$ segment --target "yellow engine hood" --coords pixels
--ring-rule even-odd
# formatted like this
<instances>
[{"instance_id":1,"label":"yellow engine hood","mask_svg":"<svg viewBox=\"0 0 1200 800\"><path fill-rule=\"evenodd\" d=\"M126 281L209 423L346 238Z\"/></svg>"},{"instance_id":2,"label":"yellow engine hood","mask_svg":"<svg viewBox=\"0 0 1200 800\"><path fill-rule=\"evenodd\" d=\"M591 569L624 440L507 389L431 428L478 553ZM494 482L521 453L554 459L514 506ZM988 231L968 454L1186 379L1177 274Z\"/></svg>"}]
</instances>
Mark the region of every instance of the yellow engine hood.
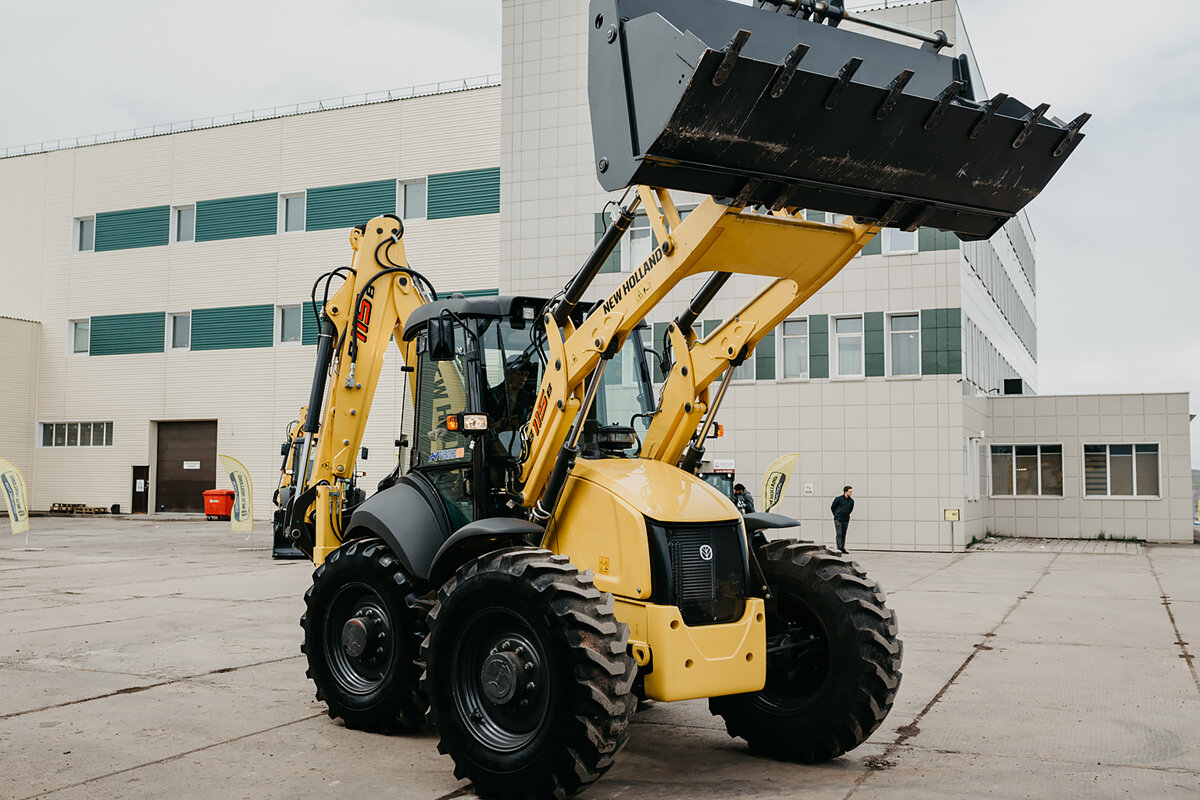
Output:
<instances>
[{"instance_id":1,"label":"yellow engine hood","mask_svg":"<svg viewBox=\"0 0 1200 800\"><path fill-rule=\"evenodd\" d=\"M589 481L607 489L645 516L661 522L690 522L738 520L738 513L731 501L706 482L675 467L655 460L610 458L593 460L580 458L571 472L574 479Z\"/></svg>"}]
</instances>

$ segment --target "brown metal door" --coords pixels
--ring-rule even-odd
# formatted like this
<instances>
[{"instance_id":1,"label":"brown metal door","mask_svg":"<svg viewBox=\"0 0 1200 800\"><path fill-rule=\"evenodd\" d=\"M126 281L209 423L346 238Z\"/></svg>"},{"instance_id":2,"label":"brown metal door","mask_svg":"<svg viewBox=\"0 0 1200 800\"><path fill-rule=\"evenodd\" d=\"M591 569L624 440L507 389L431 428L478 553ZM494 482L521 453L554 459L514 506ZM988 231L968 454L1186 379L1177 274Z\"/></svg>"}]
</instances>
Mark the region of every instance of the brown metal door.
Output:
<instances>
[{"instance_id":1,"label":"brown metal door","mask_svg":"<svg viewBox=\"0 0 1200 800\"><path fill-rule=\"evenodd\" d=\"M203 492L216 487L217 421L198 422L158 422L156 501L159 511L186 512L204 512Z\"/></svg>"},{"instance_id":2,"label":"brown metal door","mask_svg":"<svg viewBox=\"0 0 1200 800\"><path fill-rule=\"evenodd\" d=\"M148 509L149 483L149 466L133 466L132 503L132 514L147 513Z\"/></svg>"}]
</instances>

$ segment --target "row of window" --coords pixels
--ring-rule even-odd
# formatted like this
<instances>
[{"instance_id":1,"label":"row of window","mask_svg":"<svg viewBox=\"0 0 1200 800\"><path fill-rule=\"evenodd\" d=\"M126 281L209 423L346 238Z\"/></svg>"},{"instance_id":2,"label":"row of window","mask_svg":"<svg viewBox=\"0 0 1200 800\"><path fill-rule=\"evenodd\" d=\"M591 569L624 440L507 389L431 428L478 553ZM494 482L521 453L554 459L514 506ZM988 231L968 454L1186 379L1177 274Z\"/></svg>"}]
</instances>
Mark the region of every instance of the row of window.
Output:
<instances>
[{"instance_id":1,"label":"row of window","mask_svg":"<svg viewBox=\"0 0 1200 800\"><path fill-rule=\"evenodd\" d=\"M920 316L918 312L885 314L886 321L885 358L887 376L916 376L921 374L921 347ZM832 375L844 378L864 377L866 360L864 315L831 317L833 345L832 350ZM778 331L778 343L776 351L780 364L777 368L777 378L809 379L810 373L809 319L805 318L784 320ZM734 370L733 380L752 380L756 378L754 361L749 360ZM770 343L764 341L759 347L769 347Z\"/></svg>"},{"instance_id":2,"label":"row of window","mask_svg":"<svg viewBox=\"0 0 1200 800\"><path fill-rule=\"evenodd\" d=\"M302 232L307 228L307 191L278 195L277 233ZM397 210L404 220L425 219L427 211L427 185L424 179L397 183ZM196 203L171 206L168 240L172 244L196 241ZM73 249L77 252L86 252L95 250L96 219L95 215L74 218Z\"/></svg>"},{"instance_id":3,"label":"row of window","mask_svg":"<svg viewBox=\"0 0 1200 800\"><path fill-rule=\"evenodd\" d=\"M303 307L299 304L276 306L274 340L276 344L301 344L303 332ZM188 350L191 346L191 312L166 314L166 333L165 350ZM91 320L87 319L70 320L69 340L71 348L70 353L78 355L88 355L90 351Z\"/></svg>"},{"instance_id":4,"label":"row of window","mask_svg":"<svg viewBox=\"0 0 1200 800\"><path fill-rule=\"evenodd\" d=\"M1160 497L1159 445L1155 444L1084 444L1082 450L1084 477L1084 497ZM990 445L991 480L991 495L996 496L1063 496L1063 448L1062 444L1044 445L994 445Z\"/></svg>"},{"instance_id":5,"label":"row of window","mask_svg":"<svg viewBox=\"0 0 1200 800\"><path fill-rule=\"evenodd\" d=\"M113 421L105 422L66 422L40 423L41 431L40 441L42 447L104 447L113 445Z\"/></svg>"}]
</instances>

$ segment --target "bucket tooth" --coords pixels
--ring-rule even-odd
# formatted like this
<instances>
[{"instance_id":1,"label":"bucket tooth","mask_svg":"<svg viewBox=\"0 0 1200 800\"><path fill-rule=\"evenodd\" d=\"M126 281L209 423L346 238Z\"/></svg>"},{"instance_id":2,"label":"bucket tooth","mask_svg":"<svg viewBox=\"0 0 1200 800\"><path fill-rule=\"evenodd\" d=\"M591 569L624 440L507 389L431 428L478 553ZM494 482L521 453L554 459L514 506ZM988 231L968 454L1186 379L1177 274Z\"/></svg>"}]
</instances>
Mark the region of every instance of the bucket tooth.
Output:
<instances>
[{"instance_id":1,"label":"bucket tooth","mask_svg":"<svg viewBox=\"0 0 1200 800\"><path fill-rule=\"evenodd\" d=\"M898 101L903 90L915 73L911 70L903 70L891 83L888 87L888 94L885 100L880 105L875 115L876 119L880 121L884 120L893 109Z\"/></svg>"},{"instance_id":2,"label":"bucket tooth","mask_svg":"<svg viewBox=\"0 0 1200 800\"><path fill-rule=\"evenodd\" d=\"M1025 143L1049 108L1049 104L1043 103L1022 118L1023 125L1022 129L1014 139L1012 143L1012 149L1018 149Z\"/></svg>"},{"instance_id":3,"label":"bucket tooth","mask_svg":"<svg viewBox=\"0 0 1200 800\"><path fill-rule=\"evenodd\" d=\"M824 106L825 110L833 110L841 96L849 85L854 75L863 63L863 59L855 57L845 63L840 70L837 77L837 82L826 97Z\"/></svg>"},{"instance_id":4,"label":"bucket tooth","mask_svg":"<svg viewBox=\"0 0 1200 800\"><path fill-rule=\"evenodd\" d=\"M903 229L908 232L916 231L923 226L932 214L934 209L930 206L926 206L921 208L918 212Z\"/></svg>"},{"instance_id":5,"label":"bucket tooth","mask_svg":"<svg viewBox=\"0 0 1200 800\"><path fill-rule=\"evenodd\" d=\"M1008 95L1004 93L999 93L988 101L983 110L982 116L974 123L969 133L969 140L976 140L995 115L1001 104L1008 99Z\"/></svg>"},{"instance_id":6,"label":"bucket tooth","mask_svg":"<svg viewBox=\"0 0 1200 800\"><path fill-rule=\"evenodd\" d=\"M717 87L722 86L728 79L737 61L742 48L750 37L751 33L744 29L739 29L727 45L724 51L724 57L713 78L713 85Z\"/></svg>"},{"instance_id":7,"label":"bucket tooth","mask_svg":"<svg viewBox=\"0 0 1200 800\"><path fill-rule=\"evenodd\" d=\"M749 179L744 185L733 202L734 206L744 207L750 204L750 200L758 190L761 185L761 181L756 179Z\"/></svg>"},{"instance_id":8,"label":"bucket tooth","mask_svg":"<svg viewBox=\"0 0 1200 800\"><path fill-rule=\"evenodd\" d=\"M926 131L931 130L936 126L944 114L947 108L954 99L965 87L965 83L961 81L955 81L950 84L941 92L937 98L935 107L926 120L924 127Z\"/></svg>"},{"instance_id":9,"label":"bucket tooth","mask_svg":"<svg viewBox=\"0 0 1200 800\"><path fill-rule=\"evenodd\" d=\"M1080 115L1067 126L1067 131L1061 139L1053 152L1053 156L1057 158L1062 156L1072 145L1082 127L1091 117L1091 113L1084 113Z\"/></svg>"},{"instance_id":10,"label":"bucket tooth","mask_svg":"<svg viewBox=\"0 0 1200 800\"><path fill-rule=\"evenodd\" d=\"M772 98L778 99L783 94L794 77L800 62L810 49L808 45L800 43L792 49L781 66L778 76L774 82L770 93Z\"/></svg>"}]
</instances>

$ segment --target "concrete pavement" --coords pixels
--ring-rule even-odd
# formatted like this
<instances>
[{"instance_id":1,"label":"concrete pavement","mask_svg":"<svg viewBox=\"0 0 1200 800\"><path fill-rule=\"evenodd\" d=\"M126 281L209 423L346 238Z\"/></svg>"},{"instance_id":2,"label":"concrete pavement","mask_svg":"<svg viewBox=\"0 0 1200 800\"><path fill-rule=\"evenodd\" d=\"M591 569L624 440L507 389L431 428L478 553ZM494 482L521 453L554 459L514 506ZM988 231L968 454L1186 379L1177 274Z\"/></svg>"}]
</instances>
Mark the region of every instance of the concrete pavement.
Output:
<instances>
[{"instance_id":1,"label":"concrete pavement","mask_svg":"<svg viewBox=\"0 0 1200 800\"><path fill-rule=\"evenodd\" d=\"M816 798L1120 797L1193 798L1200 796L1200 679L1193 656L1200 650L1200 546L1123 547L1122 552L1058 552L1033 548L959 554L852 553L887 591L905 642L904 677L894 711L863 747L827 765L799 766L758 759L726 734L703 701L653 705L636 717L632 739L613 769L583 797ZM391 737L351 732L328 719L304 676L298 622L312 567L304 561L276 562L218 522L141 518L33 519L32 552L0 522L0 771L0 798L225 798L470 797L470 787L453 778L451 761L436 752L436 732ZM266 545L265 524L256 544Z\"/></svg>"}]
</instances>

